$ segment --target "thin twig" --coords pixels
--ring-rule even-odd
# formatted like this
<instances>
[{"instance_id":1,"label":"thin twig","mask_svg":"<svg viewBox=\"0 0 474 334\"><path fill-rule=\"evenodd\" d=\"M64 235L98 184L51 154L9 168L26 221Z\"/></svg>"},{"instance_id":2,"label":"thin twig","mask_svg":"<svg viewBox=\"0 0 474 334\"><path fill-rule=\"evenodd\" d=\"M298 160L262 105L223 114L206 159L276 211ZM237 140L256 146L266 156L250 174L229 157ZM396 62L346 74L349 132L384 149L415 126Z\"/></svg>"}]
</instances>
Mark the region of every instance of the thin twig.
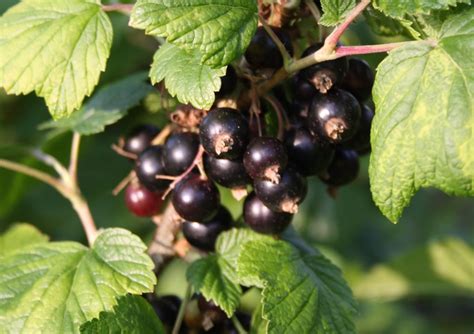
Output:
<instances>
[{"instance_id":1,"label":"thin twig","mask_svg":"<svg viewBox=\"0 0 474 334\"><path fill-rule=\"evenodd\" d=\"M117 196L126 186L136 178L136 174L134 170L132 170L117 186L113 189L112 194L115 196Z\"/></svg>"},{"instance_id":2,"label":"thin twig","mask_svg":"<svg viewBox=\"0 0 474 334\"><path fill-rule=\"evenodd\" d=\"M282 56L285 68L292 59L291 55L288 52L286 48L280 39L275 33L272 28L268 24L263 17L259 16L259 18L260 22L267 33L276 45L278 48Z\"/></svg>"},{"instance_id":3,"label":"thin twig","mask_svg":"<svg viewBox=\"0 0 474 334\"><path fill-rule=\"evenodd\" d=\"M178 315L172 331L172 334L179 334L179 333L188 303L191 297L192 289L191 285L189 284L188 284L185 295L179 309Z\"/></svg>"},{"instance_id":4,"label":"thin twig","mask_svg":"<svg viewBox=\"0 0 474 334\"><path fill-rule=\"evenodd\" d=\"M169 124L163 128L157 136L153 139L152 144L153 145L160 145L164 143L166 139L171 133L173 130L173 125Z\"/></svg>"},{"instance_id":5,"label":"thin twig","mask_svg":"<svg viewBox=\"0 0 474 334\"><path fill-rule=\"evenodd\" d=\"M336 49L336 55L338 58L341 57L353 55L361 55L377 53L381 53L388 52L392 50L406 45L412 43L421 43L418 41L410 41L408 42L402 42L373 45L348 46L341 46ZM431 41L427 41L428 43Z\"/></svg>"},{"instance_id":6,"label":"thin twig","mask_svg":"<svg viewBox=\"0 0 474 334\"><path fill-rule=\"evenodd\" d=\"M126 158L133 160L135 160L137 159L137 155L136 154L125 151L122 147L116 144L112 144L111 148L114 151L119 155Z\"/></svg>"},{"instance_id":7,"label":"thin twig","mask_svg":"<svg viewBox=\"0 0 474 334\"><path fill-rule=\"evenodd\" d=\"M244 328L242 324L240 322L236 315L234 314L231 318L231 320L234 326L239 334L246 334L248 333Z\"/></svg>"},{"instance_id":8,"label":"thin twig","mask_svg":"<svg viewBox=\"0 0 474 334\"><path fill-rule=\"evenodd\" d=\"M277 137L279 140L283 140L285 132L285 129L287 129L289 125L289 122L285 112L284 108L280 102L274 97L269 95L265 95L264 98L267 101L271 104L277 116L278 122L278 132Z\"/></svg>"},{"instance_id":9,"label":"thin twig","mask_svg":"<svg viewBox=\"0 0 474 334\"><path fill-rule=\"evenodd\" d=\"M162 199L165 199L168 195L182 179L184 179L198 164L202 159L204 153L204 149L201 144L197 153L191 165L187 168L185 172L175 178L175 179L170 185L164 194L163 193Z\"/></svg>"},{"instance_id":10,"label":"thin twig","mask_svg":"<svg viewBox=\"0 0 474 334\"><path fill-rule=\"evenodd\" d=\"M371 1L369 0L363 0L355 7L354 7L345 19L343 23L340 25L326 38L325 42L325 46L331 49L335 49L336 46L340 39L342 35L347 29L352 22L364 11Z\"/></svg>"},{"instance_id":11,"label":"thin twig","mask_svg":"<svg viewBox=\"0 0 474 334\"><path fill-rule=\"evenodd\" d=\"M124 13L130 15L133 9L133 5L131 4L112 4L108 5L102 5L102 10L106 11L104 12L109 12L116 11Z\"/></svg>"},{"instance_id":12,"label":"thin twig","mask_svg":"<svg viewBox=\"0 0 474 334\"><path fill-rule=\"evenodd\" d=\"M31 154L37 159L47 165L53 168L63 180L66 180L70 178L69 173L67 169L54 157L38 149L33 149L35 150L31 150Z\"/></svg>"},{"instance_id":13,"label":"thin twig","mask_svg":"<svg viewBox=\"0 0 474 334\"><path fill-rule=\"evenodd\" d=\"M321 17L321 14L318 7L316 5L314 1L315 0L305 0L305 3L308 8L311 12L312 16L313 16L318 24Z\"/></svg>"},{"instance_id":14,"label":"thin twig","mask_svg":"<svg viewBox=\"0 0 474 334\"><path fill-rule=\"evenodd\" d=\"M69 175L71 179L74 184L77 184L77 177L78 159L80 147L81 137L80 133L74 132L72 140L70 156L69 173Z\"/></svg>"},{"instance_id":15,"label":"thin twig","mask_svg":"<svg viewBox=\"0 0 474 334\"><path fill-rule=\"evenodd\" d=\"M0 168L2 168L23 174L31 177L49 185L55 189L64 196L67 197L71 195L70 191L59 179L55 178L48 174L31 167L25 165L10 161L2 159L0 159Z\"/></svg>"}]
</instances>

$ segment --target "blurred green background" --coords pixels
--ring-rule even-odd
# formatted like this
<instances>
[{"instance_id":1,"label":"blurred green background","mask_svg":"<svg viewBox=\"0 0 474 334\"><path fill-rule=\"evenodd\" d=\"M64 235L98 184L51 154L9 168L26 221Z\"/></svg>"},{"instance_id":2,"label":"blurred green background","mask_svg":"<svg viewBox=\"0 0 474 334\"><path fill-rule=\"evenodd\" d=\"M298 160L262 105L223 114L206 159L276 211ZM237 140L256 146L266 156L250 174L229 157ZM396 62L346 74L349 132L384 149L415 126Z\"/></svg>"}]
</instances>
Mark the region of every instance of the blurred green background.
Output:
<instances>
[{"instance_id":1,"label":"blurred green background","mask_svg":"<svg viewBox=\"0 0 474 334\"><path fill-rule=\"evenodd\" d=\"M472 249L474 242L474 199L451 198L435 190L424 190L417 194L398 225L394 225L382 216L372 202L367 174L368 158L362 160L361 175L355 183L340 190L336 200L327 195L325 187L316 179L311 180L309 195L295 221L296 228L310 244L320 246L323 251L342 267L360 303L360 314L356 322L360 333L430 333L465 334L474 332L474 304L472 292L474 288L474 259ZM99 135L83 138L80 156L79 175L81 185L99 227L124 227L146 238L154 229L150 220L133 217L125 208L122 196L115 197L110 193L115 186L130 171L131 163L117 156L109 147L135 124L146 122L161 124L165 117L138 109L130 111L128 116ZM74 240L86 242L78 219L68 203L49 187L19 175L0 169L0 232L14 222L30 222L56 240ZM71 135L65 134L48 141L45 132L37 130L38 124L51 119L43 101L33 95L19 97L7 96L0 89L0 157L22 162L47 170L27 155L19 154L18 148L38 147L66 162L68 158ZM149 68L156 43L141 33L127 28L127 16L113 14L114 43L107 70L101 77L101 84L123 78L132 73ZM449 259L448 263L435 263L428 250L428 244L439 241L444 242L449 236L464 240L471 248ZM162 274L158 288L159 293L183 291L185 263L175 262ZM361 20L346 34L344 42L348 44L382 43L388 39L373 35ZM463 267L462 272L451 280L437 277L437 266ZM391 294L386 289L400 284L400 272L407 281L419 279L418 284ZM0 14L17 1L3 0L0 4ZM236 214L240 211L240 204L229 200L228 204ZM243 303L245 308L253 308L255 299L250 297ZM381 55L365 58L375 66L381 59ZM418 255L402 256L411 252ZM384 271L388 266L394 270Z\"/></svg>"}]
</instances>

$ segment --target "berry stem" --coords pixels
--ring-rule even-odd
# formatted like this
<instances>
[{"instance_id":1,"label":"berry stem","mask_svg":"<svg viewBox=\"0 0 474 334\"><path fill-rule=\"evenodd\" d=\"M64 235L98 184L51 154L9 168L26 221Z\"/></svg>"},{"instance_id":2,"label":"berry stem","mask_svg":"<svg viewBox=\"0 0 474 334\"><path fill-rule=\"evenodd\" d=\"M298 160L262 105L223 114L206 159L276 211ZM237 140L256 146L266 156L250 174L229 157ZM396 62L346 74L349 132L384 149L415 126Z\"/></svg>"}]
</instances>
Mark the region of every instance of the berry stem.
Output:
<instances>
[{"instance_id":1,"label":"berry stem","mask_svg":"<svg viewBox=\"0 0 474 334\"><path fill-rule=\"evenodd\" d=\"M310 11L312 15L318 24L321 17L321 14L319 10L314 1L315 0L305 0L304 2Z\"/></svg>"},{"instance_id":2,"label":"berry stem","mask_svg":"<svg viewBox=\"0 0 474 334\"><path fill-rule=\"evenodd\" d=\"M117 196L122 190L126 188L129 183L131 183L135 178L136 180L136 175L135 171L132 170L113 190L112 193L115 196Z\"/></svg>"},{"instance_id":3,"label":"berry stem","mask_svg":"<svg viewBox=\"0 0 474 334\"><path fill-rule=\"evenodd\" d=\"M111 12L116 11L124 13L128 15L130 15L133 9L133 5L131 4L112 4L108 5L102 5L102 10L106 12Z\"/></svg>"},{"instance_id":4,"label":"berry stem","mask_svg":"<svg viewBox=\"0 0 474 334\"><path fill-rule=\"evenodd\" d=\"M329 49L334 50L341 37L350 25L366 8L370 4L371 0L363 0L355 7L354 7L345 19L343 23L340 25L326 38L325 43L325 48Z\"/></svg>"},{"instance_id":5,"label":"berry stem","mask_svg":"<svg viewBox=\"0 0 474 334\"><path fill-rule=\"evenodd\" d=\"M204 153L204 149L202 145L200 145L197 153L192 163L188 168L188 169L174 179L174 180L170 185L164 194L163 193L162 199L165 199L170 192L174 189L176 185L190 173L201 161Z\"/></svg>"},{"instance_id":6,"label":"berry stem","mask_svg":"<svg viewBox=\"0 0 474 334\"><path fill-rule=\"evenodd\" d=\"M275 98L274 97L269 95L265 95L264 98L267 102L271 104L277 116L278 122L278 131L277 138L282 141L284 137L285 131L289 123L288 120L287 116L283 107L279 101Z\"/></svg>"},{"instance_id":7,"label":"berry stem","mask_svg":"<svg viewBox=\"0 0 474 334\"><path fill-rule=\"evenodd\" d=\"M69 169L68 169L71 180L74 184L77 184L77 175L78 159L80 147L81 137L80 133L74 132L73 136L72 141L70 156L70 160Z\"/></svg>"},{"instance_id":8,"label":"berry stem","mask_svg":"<svg viewBox=\"0 0 474 334\"><path fill-rule=\"evenodd\" d=\"M231 318L231 320L234 326L239 334L246 334L249 333L245 330L243 326L240 322L238 318L234 314Z\"/></svg>"},{"instance_id":9,"label":"berry stem","mask_svg":"<svg viewBox=\"0 0 474 334\"><path fill-rule=\"evenodd\" d=\"M163 144L168 136L172 133L173 127L171 124L169 124L163 128L157 136L153 139L152 144L153 145L159 145Z\"/></svg>"},{"instance_id":10,"label":"berry stem","mask_svg":"<svg viewBox=\"0 0 474 334\"><path fill-rule=\"evenodd\" d=\"M178 315L172 331L172 334L179 334L180 329L184 318L187 305L191 297L192 289L191 285L189 284L188 284L185 295L179 309Z\"/></svg>"},{"instance_id":11,"label":"berry stem","mask_svg":"<svg viewBox=\"0 0 474 334\"><path fill-rule=\"evenodd\" d=\"M270 37L274 42L278 48L281 54L283 59L284 67L286 68L289 63L291 62L292 58L283 44L279 38L268 24L263 17L259 16L259 20L265 30Z\"/></svg>"},{"instance_id":12,"label":"berry stem","mask_svg":"<svg viewBox=\"0 0 474 334\"><path fill-rule=\"evenodd\" d=\"M135 160L137 159L137 155L126 151L123 148L116 144L112 144L111 148L114 151L119 155L126 158L133 160Z\"/></svg>"},{"instance_id":13,"label":"berry stem","mask_svg":"<svg viewBox=\"0 0 474 334\"><path fill-rule=\"evenodd\" d=\"M336 58L352 55L360 55L378 53L388 52L392 50L411 43L420 43L417 41L413 41L411 42L403 42L391 43L375 45L348 46L341 46L336 49Z\"/></svg>"}]
</instances>

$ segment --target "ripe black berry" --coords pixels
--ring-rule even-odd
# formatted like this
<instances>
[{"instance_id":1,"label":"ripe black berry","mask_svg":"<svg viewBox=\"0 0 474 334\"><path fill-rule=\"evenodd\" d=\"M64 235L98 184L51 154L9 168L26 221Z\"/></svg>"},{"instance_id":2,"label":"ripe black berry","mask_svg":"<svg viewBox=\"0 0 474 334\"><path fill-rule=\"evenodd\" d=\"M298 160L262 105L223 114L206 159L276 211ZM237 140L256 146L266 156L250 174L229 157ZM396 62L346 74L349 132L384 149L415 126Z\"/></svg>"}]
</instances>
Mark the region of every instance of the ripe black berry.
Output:
<instances>
[{"instance_id":1,"label":"ripe black berry","mask_svg":"<svg viewBox=\"0 0 474 334\"><path fill-rule=\"evenodd\" d=\"M240 188L250 184L251 180L246 171L242 161L240 160L219 159L206 154L203 159L204 163L204 168L207 176L217 183L225 187L230 188Z\"/></svg>"},{"instance_id":2,"label":"ripe black berry","mask_svg":"<svg viewBox=\"0 0 474 334\"><path fill-rule=\"evenodd\" d=\"M257 197L255 193L251 193L246 199L244 205L244 222L253 230L259 233L268 234L278 234L284 231L291 222L293 215L285 212L277 212L273 211L263 204L263 202Z\"/></svg>"},{"instance_id":3,"label":"ripe black berry","mask_svg":"<svg viewBox=\"0 0 474 334\"><path fill-rule=\"evenodd\" d=\"M185 133L179 133L169 136L163 148L163 161L165 169L168 175L179 175L186 171L192 164L199 148L199 136L196 134L187 132Z\"/></svg>"},{"instance_id":4,"label":"ripe black berry","mask_svg":"<svg viewBox=\"0 0 474 334\"><path fill-rule=\"evenodd\" d=\"M301 75L295 75L291 80L292 88L294 97L299 100L306 101L311 101L311 100L318 92L318 91L313 84L308 81Z\"/></svg>"},{"instance_id":5,"label":"ripe black berry","mask_svg":"<svg viewBox=\"0 0 474 334\"><path fill-rule=\"evenodd\" d=\"M374 82L374 74L368 63L361 59L351 58L349 61L349 68L346 75L343 80L341 86L344 89L348 91L356 97L360 102L364 101L370 97L372 89Z\"/></svg>"},{"instance_id":6,"label":"ripe black berry","mask_svg":"<svg viewBox=\"0 0 474 334\"><path fill-rule=\"evenodd\" d=\"M139 125L130 132L126 138L123 148L124 151L137 155L138 155L148 147L150 146L152 141L159 133L160 129L152 125Z\"/></svg>"},{"instance_id":7,"label":"ripe black berry","mask_svg":"<svg viewBox=\"0 0 474 334\"><path fill-rule=\"evenodd\" d=\"M236 87L238 78L234 68L230 65L229 65L226 70L226 74L221 80L221 87L217 95L218 96L220 97L228 95L232 93Z\"/></svg>"},{"instance_id":8,"label":"ripe black berry","mask_svg":"<svg viewBox=\"0 0 474 334\"><path fill-rule=\"evenodd\" d=\"M358 128L361 115L360 105L356 99L348 92L338 89L333 89L328 94L315 96L311 104L307 120L307 125L310 130L319 137L333 143L342 143L354 136Z\"/></svg>"},{"instance_id":9,"label":"ripe black berry","mask_svg":"<svg viewBox=\"0 0 474 334\"><path fill-rule=\"evenodd\" d=\"M157 175L166 175L166 173L163 162L162 158L163 152L162 146L150 146L141 153L138 157L135 163L135 171L140 182L142 184L147 188L152 191L162 191L166 189L169 185L171 181L157 179Z\"/></svg>"},{"instance_id":10,"label":"ripe black berry","mask_svg":"<svg viewBox=\"0 0 474 334\"><path fill-rule=\"evenodd\" d=\"M257 69L268 68L277 69L283 66L283 58L277 46L267 33L263 27L259 27L250 44L245 53L245 58L252 69ZM283 29L275 27L271 28L283 44L290 55L293 55L293 48L290 37L288 35Z\"/></svg>"},{"instance_id":11,"label":"ripe black berry","mask_svg":"<svg viewBox=\"0 0 474 334\"><path fill-rule=\"evenodd\" d=\"M184 221L182 229L183 234L187 241L193 246L199 249L207 251L214 251L216 240L220 233L231 228L233 220L231 215L225 207L221 206L217 214L210 220L204 223Z\"/></svg>"},{"instance_id":12,"label":"ripe black berry","mask_svg":"<svg viewBox=\"0 0 474 334\"><path fill-rule=\"evenodd\" d=\"M346 148L355 150L359 155L361 155L369 153L371 149L370 138L370 134L372 122L374 116L374 112L372 108L364 104L362 107L362 113L360 123L358 129L356 133L349 141L345 142L342 146Z\"/></svg>"},{"instance_id":13,"label":"ripe black berry","mask_svg":"<svg viewBox=\"0 0 474 334\"><path fill-rule=\"evenodd\" d=\"M293 169L287 168L281 175L280 183L276 184L266 180L260 179L255 180L254 185L255 192L264 205L276 212L285 212L293 214L297 213L299 204L301 204L307 193L307 180Z\"/></svg>"},{"instance_id":14,"label":"ripe black berry","mask_svg":"<svg viewBox=\"0 0 474 334\"><path fill-rule=\"evenodd\" d=\"M332 146L327 143L312 136L308 129L304 127L299 127L289 131L285 137L285 142L291 165L300 173L305 176L309 176L316 175L323 171L328 167L332 160L334 155L334 150Z\"/></svg>"},{"instance_id":15,"label":"ripe black berry","mask_svg":"<svg viewBox=\"0 0 474 334\"><path fill-rule=\"evenodd\" d=\"M212 181L195 174L191 174L178 183L173 193L172 202L178 214L184 219L189 221L202 222L208 221L217 213L220 203L220 196L217 188Z\"/></svg>"},{"instance_id":16,"label":"ripe black berry","mask_svg":"<svg viewBox=\"0 0 474 334\"><path fill-rule=\"evenodd\" d=\"M140 217L150 217L158 213L161 207L163 201L160 193L152 192L145 187L139 184L131 183L127 188L125 192L125 199L126 205L130 212Z\"/></svg>"},{"instance_id":17,"label":"ripe black berry","mask_svg":"<svg viewBox=\"0 0 474 334\"><path fill-rule=\"evenodd\" d=\"M259 137L254 139L253 139L244 155L244 165L247 172L253 179L258 178L269 180L275 183L279 182L281 172L286 167L288 160L287 153L283 144L278 139L270 137Z\"/></svg>"},{"instance_id":18,"label":"ripe black berry","mask_svg":"<svg viewBox=\"0 0 474 334\"><path fill-rule=\"evenodd\" d=\"M234 109L228 108L218 108L211 111L203 120L200 126L200 140L206 152L215 157L227 159L236 159L241 157L248 142L249 132L248 122L241 113Z\"/></svg>"},{"instance_id":19,"label":"ripe black berry","mask_svg":"<svg viewBox=\"0 0 474 334\"><path fill-rule=\"evenodd\" d=\"M313 65L301 71L301 74L310 82L311 82L318 91L324 94L328 92L332 87L340 84L346 75L348 68L348 63L347 58L343 57L334 60L326 61ZM323 45L322 43L318 43L309 47L303 52L302 57L308 56L320 49Z\"/></svg>"},{"instance_id":20,"label":"ripe black berry","mask_svg":"<svg viewBox=\"0 0 474 334\"><path fill-rule=\"evenodd\" d=\"M320 176L321 180L328 185L336 187L348 184L352 182L357 178L359 170L359 161L358 156L356 152L352 150L345 150L337 149L333 160L327 171Z\"/></svg>"}]
</instances>

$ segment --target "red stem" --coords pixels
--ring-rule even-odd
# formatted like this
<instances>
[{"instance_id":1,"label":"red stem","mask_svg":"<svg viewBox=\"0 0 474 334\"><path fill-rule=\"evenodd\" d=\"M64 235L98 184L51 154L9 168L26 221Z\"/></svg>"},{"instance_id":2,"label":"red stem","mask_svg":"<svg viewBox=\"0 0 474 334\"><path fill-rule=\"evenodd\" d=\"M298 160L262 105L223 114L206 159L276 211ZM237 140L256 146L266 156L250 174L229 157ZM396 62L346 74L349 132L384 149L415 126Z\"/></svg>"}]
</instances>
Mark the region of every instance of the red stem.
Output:
<instances>
[{"instance_id":1,"label":"red stem","mask_svg":"<svg viewBox=\"0 0 474 334\"><path fill-rule=\"evenodd\" d=\"M338 42L343 34L347 29L352 22L361 14L370 3L370 0L362 0L349 14L341 25L336 28L327 38L325 41L325 46L329 48L335 49Z\"/></svg>"},{"instance_id":2,"label":"red stem","mask_svg":"<svg viewBox=\"0 0 474 334\"><path fill-rule=\"evenodd\" d=\"M400 42L396 43L391 43L376 45L372 45L350 46L341 46L336 49L336 58L347 56L354 55L360 55L387 52L399 47L407 44L407 42Z\"/></svg>"}]
</instances>

